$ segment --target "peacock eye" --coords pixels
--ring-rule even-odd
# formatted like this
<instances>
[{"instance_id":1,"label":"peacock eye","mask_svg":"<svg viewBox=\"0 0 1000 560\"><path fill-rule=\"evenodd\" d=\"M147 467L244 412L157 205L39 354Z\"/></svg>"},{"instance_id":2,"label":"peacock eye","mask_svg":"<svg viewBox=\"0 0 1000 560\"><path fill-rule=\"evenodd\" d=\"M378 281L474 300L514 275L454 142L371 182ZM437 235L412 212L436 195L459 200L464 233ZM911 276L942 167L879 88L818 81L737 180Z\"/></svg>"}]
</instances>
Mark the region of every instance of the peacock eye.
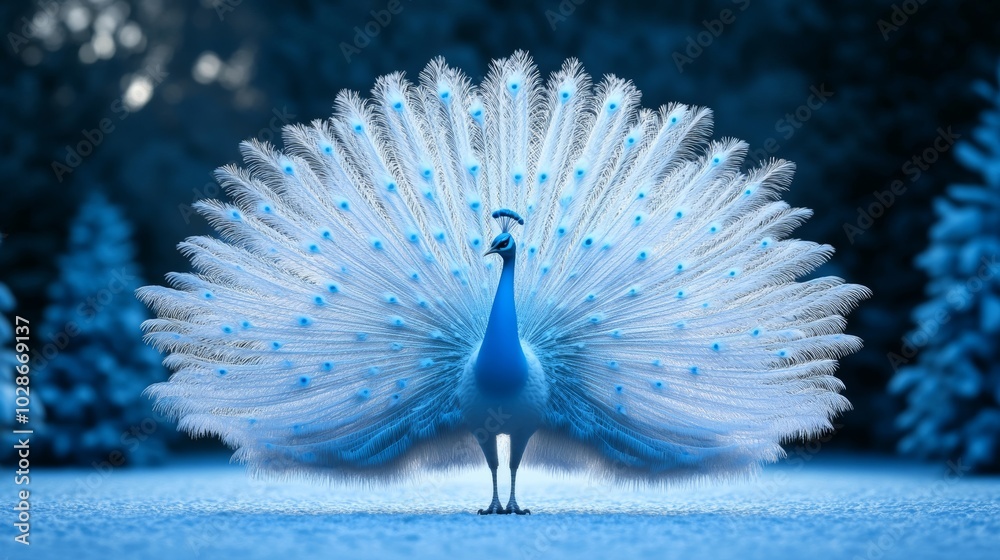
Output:
<instances>
[{"instance_id":1,"label":"peacock eye","mask_svg":"<svg viewBox=\"0 0 1000 560\"><path fill-rule=\"evenodd\" d=\"M501 249L502 249L507 247L509 243L509 240L505 239L496 246Z\"/></svg>"}]
</instances>

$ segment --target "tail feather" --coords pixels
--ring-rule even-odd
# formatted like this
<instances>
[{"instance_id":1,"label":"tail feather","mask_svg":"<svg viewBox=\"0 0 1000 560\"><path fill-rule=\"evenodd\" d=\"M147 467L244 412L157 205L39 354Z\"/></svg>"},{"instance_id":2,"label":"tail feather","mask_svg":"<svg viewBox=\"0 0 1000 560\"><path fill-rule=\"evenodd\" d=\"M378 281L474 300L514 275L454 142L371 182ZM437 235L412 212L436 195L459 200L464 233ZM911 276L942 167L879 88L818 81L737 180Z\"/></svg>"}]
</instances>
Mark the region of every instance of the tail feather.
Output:
<instances>
[{"instance_id":1,"label":"tail feather","mask_svg":"<svg viewBox=\"0 0 1000 560\"><path fill-rule=\"evenodd\" d=\"M791 181L794 165L775 160L758 169L742 172L747 145L732 139L710 142L711 112L675 104L654 115L632 110L622 126L599 126L611 86L603 86L585 106L583 121L600 130L601 149L596 153L588 135L580 138L578 154L601 153L600 181L615 179L613 188L598 184L589 196L586 181L578 181L581 157L564 160L553 173L566 187L551 205L550 219L535 222L549 231L528 230L529 255L523 271L536 282L520 294L525 337L550 369L552 410L545 437L560 450L572 440L583 445L580 463L611 471L617 462L631 475L652 481L727 472L750 473L762 462L782 456L781 442L831 429L830 417L850 407L833 372L837 358L860 349L860 339L842 334L845 314L869 291L833 278L795 282L829 259L832 247L787 238L812 212L790 207L778 198ZM532 458L551 467L566 463L537 444Z\"/></svg>"}]
</instances>

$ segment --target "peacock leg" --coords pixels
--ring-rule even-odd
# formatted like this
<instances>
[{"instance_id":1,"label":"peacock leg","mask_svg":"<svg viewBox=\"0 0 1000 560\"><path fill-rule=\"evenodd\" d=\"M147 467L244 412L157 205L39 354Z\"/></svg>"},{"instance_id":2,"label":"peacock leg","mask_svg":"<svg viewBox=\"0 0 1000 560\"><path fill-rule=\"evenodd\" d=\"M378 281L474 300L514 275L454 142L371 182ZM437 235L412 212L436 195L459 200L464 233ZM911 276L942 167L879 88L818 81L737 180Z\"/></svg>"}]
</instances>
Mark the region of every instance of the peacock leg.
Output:
<instances>
[{"instance_id":1,"label":"peacock leg","mask_svg":"<svg viewBox=\"0 0 1000 560\"><path fill-rule=\"evenodd\" d=\"M521 509L516 502L515 491L516 473L524 451L532 433L519 433L510 435L510 450L511 490L509 500L504 512L508 514L512 513L520 515L530 514L530 509Z\"/></svg>"},{"instance_id":2,"label":"peacock leg","mask_svg":"<svg viewBox=\"0 0 1000 560\"><path fill-rule=\"evenodd\" d=\"M496 435L491 435L484 441L480 442L480 444L492 474L493 490L493 496L492 501L488 508L477 510L480 515L507 513L501 505L498 496L497 473L499 462L497 448Z\"/></svg>"}]
</instances>

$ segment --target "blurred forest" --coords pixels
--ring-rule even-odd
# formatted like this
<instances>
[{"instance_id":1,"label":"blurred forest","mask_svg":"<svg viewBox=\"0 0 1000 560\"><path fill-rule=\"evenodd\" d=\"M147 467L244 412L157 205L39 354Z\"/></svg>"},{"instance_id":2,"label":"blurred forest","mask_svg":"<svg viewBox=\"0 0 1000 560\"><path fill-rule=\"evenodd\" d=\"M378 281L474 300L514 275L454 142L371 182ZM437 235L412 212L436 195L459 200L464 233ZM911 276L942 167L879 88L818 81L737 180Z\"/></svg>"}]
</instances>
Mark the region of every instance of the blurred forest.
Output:
<instances>
[{"instance_id":1,"label":"blurred forest","mask_svg":"<svg viewBox=\"0 0 1000 560\"><path fill-rule=\"evenodd\" d=\"M33 0L0 6L0 26L5 34L0 91L0 174L5 178L0 206L0 278L13 295L0 288L2 314L33 318L36 345L52 343L69 320L88 323L34 382L49 384L34 418L71 437L46 448L44 459L53 463L85 462L111 448L143 447L142 461L156 457L171 426L124 437L149 410L141 388L168 375L142 344L137 325L145 312L126 289L114 293L92 323L66 294L95 295L112 285L114 270L131 270L128 277L161 284L165 273L190 268L175 247L183 238L211 231L190 205L201 198L223 196L210 175L215 168L238 159L238 143L245 138L280 140L281 125L328 117L336 93L345 87L367 93L378 76L400 70L413 77L438 54L479 82L491 59L528 49L544 75L576 56L593 76L613 73L636 83L648 108L675 101L710 107L715 111L715 137L738 137L750 143L751 162L773 156L795 161L798 171L786 201L815 209L815 215L795 236L833 245L838 254L819 271L869 286L875 295L850 316L848 332L863 337L866 349L843 360L839 372L854 407L827 446L893 452L905 434L914 434L902 450L929 457L963 455L972 444L983 468L996 468L1000 425L996 321L970 320L937 330L914 348L912 309L936 294L933 279L945 273L913 262L930 245L935 200L954 184L985 184L977 203L986 209L969 239L998 237L1000 126L993 106L1000 53L1000 4L994 2L723 0L660 3L587 0L432 1L384 0L353 2L230 0ZM958 388L959 400L933 400L933 386L915 397L906 381L887 389L895 373L919 362L923 346L945 347L971 329L992 353L977 354L961 372L978 380L974 389ZM926 414L902 411L940 406L992 410L970 430L992 436L937 445L913 445L912 437L938 443L960 428L935 425L972 422L973 413L928 420ZM998 275L992 275L962 312L1000 317ZM86 212L104 225L111 265L97 266L98 241L80 243ZM920 361L923 375L952 376ZM172 450L193 448L191 441L172 437ZM85 380L78 364L94 366L94 379ZM942 251L961 251L961 244L941 243ZM951 281L963 282L967 274L955 268ZM956 158L955 145L966 146L966 157Z\"/></svg>"}]
</instances>

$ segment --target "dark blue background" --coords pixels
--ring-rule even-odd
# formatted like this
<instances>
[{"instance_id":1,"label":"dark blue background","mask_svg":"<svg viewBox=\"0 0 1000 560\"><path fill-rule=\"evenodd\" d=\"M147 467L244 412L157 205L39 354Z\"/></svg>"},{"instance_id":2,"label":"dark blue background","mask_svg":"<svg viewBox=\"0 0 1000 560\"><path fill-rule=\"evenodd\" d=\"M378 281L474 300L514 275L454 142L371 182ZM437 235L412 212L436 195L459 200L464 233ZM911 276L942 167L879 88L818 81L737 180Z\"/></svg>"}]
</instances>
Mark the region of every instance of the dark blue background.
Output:
<instances>
[{"instance_id":1,"label":"dark blue background","mask_svg":"<svg viewBox=\"0 0 1000 560\"><path fill-rule=\"evenodd\" d=\"M441 54L478 82L492 59L526 48L546 75L569 57L578 57L593 76L612 73L635 81L648 108L676 100L714 109L716 137L735 136L799 165L787 201L817 211L796 236L834 245L839 252L821 271L869 286L876 294L851 316L849 331L864 338L866 349L843 360L840 372L855 410L843 416L833 444L892 452L902 433L895 422L907 399L886 391L895 369L887 354L900 351L914 325L910 311L925 298L928 271L914 266L914 257L928 247L933 201L949 184L983 182L946 147L918 175L914 166L944 129L968 139L990 101L982 95L995 82L1000 51L1000 5L994 2L745 0L696 2L508 1L400 1L395 14L381 13L391 2L245 1L83 0L73 15L65 2L6 3L0 10L0 30L5 32L0 93L1 272L17 301L17 313L58 327L78 313L72 301L60 303L55 286L76 285L87 294L85 273L62 270L58 256L89 251L72 243L71 226L87 200L109 215L94 224L120 221L134 232L134 256L121 241L109 242L146 282L161 282L165 272L189 268L174 246L185 237L209 232L204 220L190 214L189 204L205 196L219 196L210 177L215 167L237 160L240 139L272 137L280 124L328 117L336 93L345 87L367 93L377 76L401 69L414 78L430 59ZM148 361L138 335L126 334L112 322L92 335L127 340L113 345L76 340L62 353L106 352L128 366L109 369L98 382L49 371L39 378L62 389L45 406L53 434L63 429L106 432L111 446L132 421L126 407L93 411L61 428L59 409L80 409L109 398L102 387L127 386L135 398L149 379L167 375L161 370L129 371ZM997 364L988 353L976 366L984 382L952 406L969 411L998 408ZM67 153L101 128L102 119L112 126L71 172L52 168L73 161ZM92 454L74 449L47 449L45 459L54 462L86 461ZM143 77L156 86L140 108L127 89ZM126 293L103 313L137 313ZM944 421L958 426L923 436L936 441L969 419L956 412ZM994 434L984 465L997 465L996 424L979 429ZM963 454L962 446L934 445L920 455ZM813 88L833 92L826 102L806 109ZM72 395L79 383L100 387L85 402ZM983 235L998 235L996 221L983 220ZM52 5L55 16L47 23L34 16ZM101 191L117 210L90 196ZM172 442L173 450L191 446L183 437ZM889 203L889 193L894 181L903 182Z\"/></svg>"}]
</instances>

